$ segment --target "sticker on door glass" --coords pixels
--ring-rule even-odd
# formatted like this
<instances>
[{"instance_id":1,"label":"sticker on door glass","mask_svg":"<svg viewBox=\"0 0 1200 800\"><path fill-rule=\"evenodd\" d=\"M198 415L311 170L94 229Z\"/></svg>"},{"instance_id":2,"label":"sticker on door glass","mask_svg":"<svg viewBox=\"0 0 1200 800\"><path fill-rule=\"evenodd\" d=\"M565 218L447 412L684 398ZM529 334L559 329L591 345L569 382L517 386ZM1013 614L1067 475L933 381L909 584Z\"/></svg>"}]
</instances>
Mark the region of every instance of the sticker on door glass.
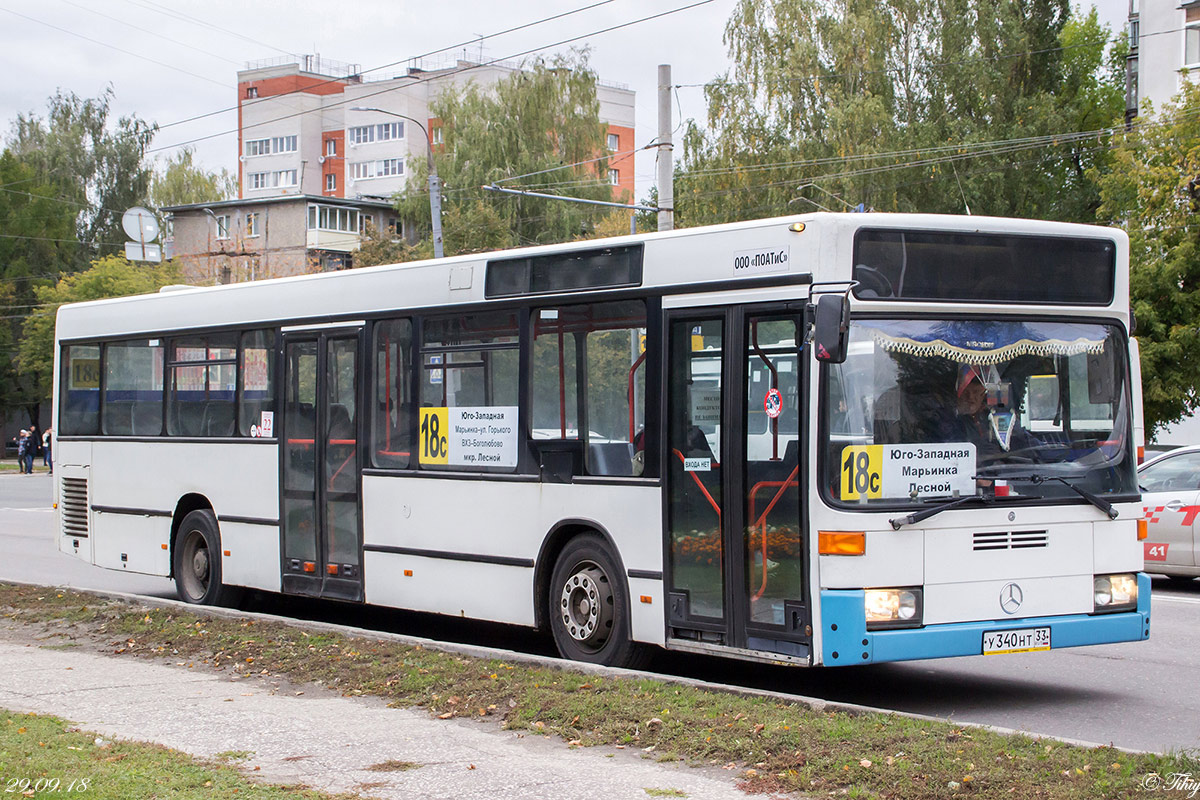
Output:
<instances>
[{"instance_id":1,"label":"sticker on door glass","mask_svg":"<svg viewBox=\"0 0 1200 800\"><path fill-rule=\"evenodd\" d=\"M897 498L912 498L975 493L976 450L974 443L959 443L850 446L843 448L839 463L842 500Z\"/></svg>"},{"instance_id":2,"label":"sticker on door glass","mask_svg":"<svg viewBox=\"0 0 1200 800\"><path fill-rule=\"evenodd\" d=\"M423 464L475 467L486 466L515 467L517 463L517 406L505 407L421 408L419 461Z\"/></svg>"},{"instance_id":3,"label":"sticker on door glass","mask_svg":"<svg viewBox=\"0 0 1200 800\"><path fill-rule=\"evenodd\" d=\"M778 389L772 388L767 392L763 402L765 412L769 418L774 419L778 418L782 410L783 404L782 396Z\"/></svg>"}]
</instances>

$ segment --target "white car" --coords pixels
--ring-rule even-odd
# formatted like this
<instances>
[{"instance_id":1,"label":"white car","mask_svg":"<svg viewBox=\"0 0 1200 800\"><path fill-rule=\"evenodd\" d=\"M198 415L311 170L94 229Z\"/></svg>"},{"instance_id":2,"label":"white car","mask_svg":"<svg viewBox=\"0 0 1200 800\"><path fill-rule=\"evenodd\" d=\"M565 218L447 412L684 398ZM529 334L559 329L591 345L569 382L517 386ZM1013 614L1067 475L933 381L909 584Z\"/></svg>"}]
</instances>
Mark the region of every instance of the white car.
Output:
<instances>
[{"instance_id":1,"label":"white car","mask_svg":"<svg viewBox=\"0 0 1200 800\"><path fill-rule=\"evenodd\" d=\"M1192 445L1167 452L1143 464L1139 469L1139 484L1142 490L1144 511L1148 524L1148 537L1144 542L1144 570L1149 573L1163 574L1184 579L1200 576L1200 561L1196 556L1200 537L1200 445Z\"/></svg>"}]
</instances>

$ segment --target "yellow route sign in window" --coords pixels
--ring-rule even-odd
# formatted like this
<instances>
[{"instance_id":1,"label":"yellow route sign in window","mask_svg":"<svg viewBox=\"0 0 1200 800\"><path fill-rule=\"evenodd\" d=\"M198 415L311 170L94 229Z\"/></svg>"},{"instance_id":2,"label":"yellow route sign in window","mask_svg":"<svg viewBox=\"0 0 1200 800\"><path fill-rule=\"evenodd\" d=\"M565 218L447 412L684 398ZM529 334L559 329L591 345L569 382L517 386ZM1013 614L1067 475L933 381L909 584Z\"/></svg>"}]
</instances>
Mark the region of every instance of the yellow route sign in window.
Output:
<instances>
[{"instance_id":1,"label":"yellow route sign in window","mask_svg":"<svg viewBox=\"0 0 1200 800\"><path fill-rule=\"evenodd\" d=\"M445 406L437 408L422 408L420 419L420 441L419 460L420 464L441 465L448 465L448 442L447 435L449 430L448 417L448 410Z\"/></svg>"},{"instance_id":2,"label":"yellow route sign in window","mask_svg":"<svg viewBox=\"0 0 1200 800\"><path fill-rule=\"evenodd\" d=\"M842 452L840 465L841 483L841 500L858 500L864 497L874 499L882 497L882 477L883 445L878 445L846 446Z\"/></svg>"}]
</instances>

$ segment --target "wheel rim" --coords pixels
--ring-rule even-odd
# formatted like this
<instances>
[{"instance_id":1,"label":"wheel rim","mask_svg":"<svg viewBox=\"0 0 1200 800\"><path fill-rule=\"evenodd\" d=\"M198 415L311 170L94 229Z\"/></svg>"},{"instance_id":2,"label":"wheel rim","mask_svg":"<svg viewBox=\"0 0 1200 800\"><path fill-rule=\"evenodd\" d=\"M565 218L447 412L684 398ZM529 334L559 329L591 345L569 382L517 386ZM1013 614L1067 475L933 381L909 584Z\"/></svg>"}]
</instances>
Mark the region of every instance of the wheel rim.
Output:
<instances>
[{"instance_id":1,"label":"wheel rim","mask_svg":"<svg viewBox=\"0 0 1200 800\"><path fill-rule=\"evenodd\" d=\"M188 596L196 600L203 598L208 591L211 573L210 554L203 534L199 531L192 530L184 538L181 562L181 573L179 577Z\"/></svg>"},{"instance_id":2,"label":"wheel rim","mask_svg":"<svg viewBox=\"0 0 1200 800\"><path fill-rule=\"evenodd\" d=\"M613 610L613 600L608 577L595 562L585 562L578 565L564 583L560 597L560 617L565 631L574 641L591 650L599 650L608 639L612 628Z\"/></svg>"}]
</instances>

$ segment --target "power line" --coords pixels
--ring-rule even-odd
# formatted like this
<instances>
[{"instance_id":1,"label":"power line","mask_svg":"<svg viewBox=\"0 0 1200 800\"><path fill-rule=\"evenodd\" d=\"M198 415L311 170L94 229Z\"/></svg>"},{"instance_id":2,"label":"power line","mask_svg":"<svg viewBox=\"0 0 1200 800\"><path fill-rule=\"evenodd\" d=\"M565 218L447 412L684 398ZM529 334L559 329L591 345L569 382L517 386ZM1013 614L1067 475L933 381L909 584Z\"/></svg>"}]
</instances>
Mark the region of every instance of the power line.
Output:
<instances>
[{"instance_id":1,"label":"power line","mask_svg":"<svg viewBox=\"0 0 1200 800\"><path fill-rule=\"evenodd\" d=\"M491 39L527 28L536 26L613 2L615 0L601 0L579 8L542 18L493 33L484 38ZM414 61L471 44L478 40L474 38L468 40L379 66L359 72L363 75L397 66L408 61ZM219 114L238 110L239 105L228 107L159 126L159 130L195 121ZM302 89L296 89L263 99L263 101L307 92L313 89L342 82L341 78L332 78L308 86Z\"/></svg>"},{"instance_id":2,"label":"power line","mask_svg":"<svg viewBox=\"0 0 1200 800\"><path fill-rule=\"evenodd\" d=\"M229 89L229 85L203 75L121 48L109 43L83 35L67 29L6 8L0 7L0 11L4 11L13 15L87 41L163 67L213 83Z\"/></svg>"},{"instance_id":3,"label":"power line","mask_svg":"<svg viewBox=\"0 0 1200 800\"><path fill-rule=\"evenodd\" d=\"M479 69L543 50L569 44L593 36L597 36L708 4L715 0L697 0L686 5L633 20L528 49L499 58L448 70L423 78L415 78L407 87L439 78ZM340 100L318 108L299 111L254 124L250 128L268 125L311 113L323 113L334 107L341 106L349 100ZM237 133L240 129L235 128L177 143L147 150L148 153L171 149L226 135ZM369 98L393 91L396 87L388 87L377 91L355 97L354 102L359 103Z\"/></svg>"}]
</instances>

